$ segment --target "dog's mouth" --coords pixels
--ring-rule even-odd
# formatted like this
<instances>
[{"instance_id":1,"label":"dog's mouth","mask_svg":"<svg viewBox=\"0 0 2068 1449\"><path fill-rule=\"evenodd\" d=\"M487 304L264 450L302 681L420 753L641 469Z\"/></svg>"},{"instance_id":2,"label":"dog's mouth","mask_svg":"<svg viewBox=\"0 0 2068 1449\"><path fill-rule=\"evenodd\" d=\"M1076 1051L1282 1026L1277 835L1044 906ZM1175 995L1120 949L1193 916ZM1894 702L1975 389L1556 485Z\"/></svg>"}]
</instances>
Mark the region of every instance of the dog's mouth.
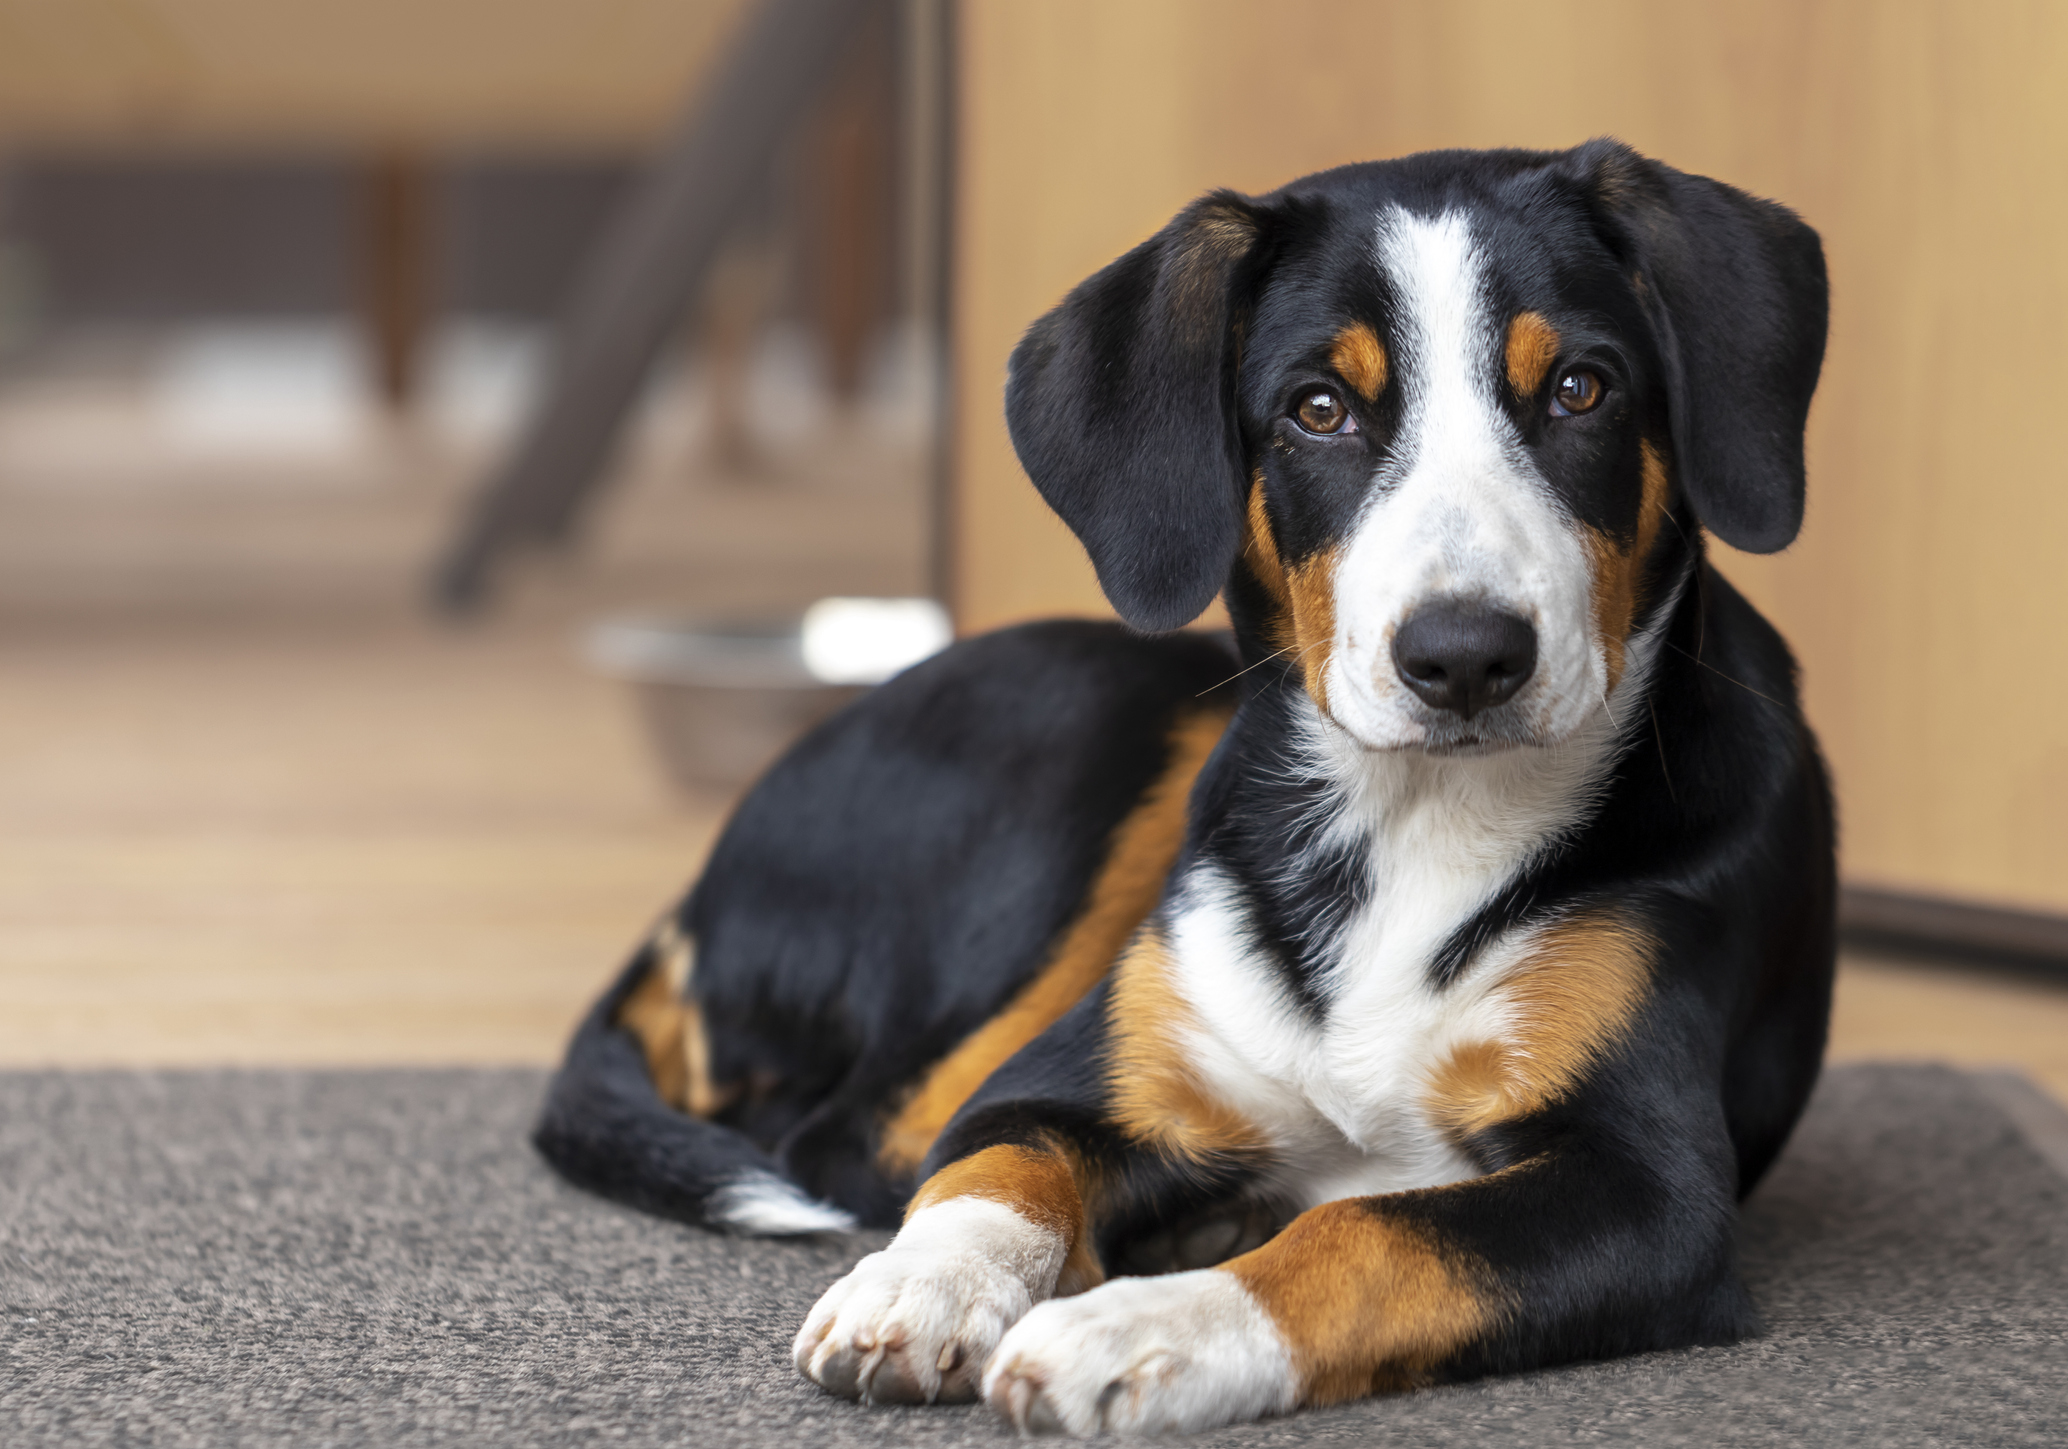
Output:
<instances>
[{"instance_id":1,"label":"dog's mouth","mask_svg":"<svg viewBox=\"0 0 2068 1449\"><path fill-rule=\"evenodd\" d=\"M1558 742L1533 736L1520 737L1464 731L1454 731L1441 734L1432 733L1419 739L1374 742L1346 730L1365 753L1391 755L1418 754L1439 758L1471 758L1493 756L1518 750L1547 748Z\"/></svg>"},{"instance_id":2,"label":"dog's mouth","mask_svg":"<svg viewBox=\"0 0 2068 1449\"><path fill-rule=\"evenodd\" d=\"M1421 718L1408 720L1396 735L1389 729L1376 739L1334 711L1324 711L1331 722L1350 736L1368 754L1399 754L1416 753L1439 758L1470 758L1497 755L1520 749L1543 749L1560 742L1508 707L1483 712L1469 720L1424 711Z\"/></svg>"},{"instance_id":3,"label":"dog's mouth","mask_svg":"<svg viewBox=\"0 0 2068 1449\"><path fill-rule=\"evenodd\" d=\"M1544 742L1532 740L1514 740L1468 735L1440 741L1428 741L1417 747L1425 754L1438 757L1476 757L1497 754L1523 748L1541 748Z\"/></svg>"}]
</instances>

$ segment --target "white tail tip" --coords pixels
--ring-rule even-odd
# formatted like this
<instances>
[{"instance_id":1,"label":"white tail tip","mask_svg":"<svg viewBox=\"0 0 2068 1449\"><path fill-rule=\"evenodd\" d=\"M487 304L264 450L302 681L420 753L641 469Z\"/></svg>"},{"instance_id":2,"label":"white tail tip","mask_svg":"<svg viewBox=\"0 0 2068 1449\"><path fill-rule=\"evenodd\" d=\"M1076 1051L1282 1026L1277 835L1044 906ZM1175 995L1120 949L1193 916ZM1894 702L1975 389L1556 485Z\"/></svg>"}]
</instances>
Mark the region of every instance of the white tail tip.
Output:
<instances>
[{"instance_id":1,"label":"white tail tip","mask_svg":"<svg viewBox=\"0 0 2068 1449\"><path fill-rule=\"evenodd\" d=\"M788 1181L770 1174L758 1173L736 1179L713 1192L706 1204L705 1217L711 1224L746 1236L787 1236L853 1230L857 1222L849 1212L812 1198Z\"/></svg>"}]
</instances>

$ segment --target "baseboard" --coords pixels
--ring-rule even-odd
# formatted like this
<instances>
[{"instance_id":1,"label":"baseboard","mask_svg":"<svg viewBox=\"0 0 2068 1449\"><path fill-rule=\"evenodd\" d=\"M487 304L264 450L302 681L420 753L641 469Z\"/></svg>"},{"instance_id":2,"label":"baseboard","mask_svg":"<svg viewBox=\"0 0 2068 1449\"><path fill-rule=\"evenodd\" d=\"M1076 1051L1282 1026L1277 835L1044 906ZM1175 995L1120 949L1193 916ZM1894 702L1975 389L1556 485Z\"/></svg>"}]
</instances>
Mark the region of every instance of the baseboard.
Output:
<instances>
[{"instance_id":1,"label":"baseboard","mask_svg":"<svg viewBox=\"0 0 2068 1449\"><path fill-rule=\"evenodd\" d=\"M1840 935L1846 945L1864 950L2044 976L2068 985L2068 916L2028 911L1925 894L1849 885L1840 891Z\"/></svg>"}]
</instances>

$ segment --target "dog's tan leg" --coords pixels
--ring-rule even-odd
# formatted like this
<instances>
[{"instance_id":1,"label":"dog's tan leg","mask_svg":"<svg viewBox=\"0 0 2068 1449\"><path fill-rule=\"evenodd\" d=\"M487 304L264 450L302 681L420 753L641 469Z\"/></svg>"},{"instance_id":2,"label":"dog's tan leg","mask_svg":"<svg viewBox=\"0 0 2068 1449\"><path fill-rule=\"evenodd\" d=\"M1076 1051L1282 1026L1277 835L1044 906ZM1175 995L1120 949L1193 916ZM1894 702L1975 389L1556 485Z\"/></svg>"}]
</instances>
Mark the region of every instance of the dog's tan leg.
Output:
<instances>
[{"instance_id":1,"label":"dog's tan leg","mask_svg":"<svg viewBox=\"0 0 2068 1449\"><path fill-rule=\"evenodd\" d=\"M1059 1430L1075 1434L1185 1432L1413 1385L1496 1321L1498 1300L1486 1272L1462 1255L1445 1251L1420 1228L1388 1218L1373 1199L1330 1203L1303 1214L1267 1245L1217 1268L1144 1279L1122 1279L1067 1303L1052 1303L1027 1316L1003 1340L984 1382L985 1398L1023 1430Z\"/></svg>"},{"instance_id":2,"label":"dog's tan leg","mask_svg":"<svg viewBox=\"0 0 2068 1449\"><path fill-rule=\"evenodd\" d=\"M1276 1240L1222 1266L1264 1310L1292 1356L1300 1403L1329 1403L1427 1383L1431 1370L1483 1333L1500 1317L1500 1298L1489 1270L1466 1254L1445 1248L1423 1229L1388 1217L1374 1201L1354 1200L1326 1204L1301 1215Z\"/></svg>"}]
</instances>

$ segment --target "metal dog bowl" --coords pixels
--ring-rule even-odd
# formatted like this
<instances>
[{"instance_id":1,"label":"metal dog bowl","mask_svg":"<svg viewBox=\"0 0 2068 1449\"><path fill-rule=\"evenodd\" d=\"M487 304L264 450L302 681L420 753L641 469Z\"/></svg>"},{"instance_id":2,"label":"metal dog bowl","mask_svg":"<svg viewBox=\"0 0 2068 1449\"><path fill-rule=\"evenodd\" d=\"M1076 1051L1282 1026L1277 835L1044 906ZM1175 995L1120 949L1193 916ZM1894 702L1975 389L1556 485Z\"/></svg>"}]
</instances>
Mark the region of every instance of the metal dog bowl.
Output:
<instances>
[{"instance_id":1,"label":"metal dog bowl","mask_svg":"<svg viewBox=\"0 0 2068 1449\"><path fill-rule=\"evenodd\" d=\"M931 600L828 599L812 606L800 619L751 621L702 619L628 618L605 621L590 629L584 650L593 667L634 685L651 740L673 782L690 791L737 788L756 777L795 739L871 686L944 646L951 634L945 612Z\"/></svg>"}]
</instances>

